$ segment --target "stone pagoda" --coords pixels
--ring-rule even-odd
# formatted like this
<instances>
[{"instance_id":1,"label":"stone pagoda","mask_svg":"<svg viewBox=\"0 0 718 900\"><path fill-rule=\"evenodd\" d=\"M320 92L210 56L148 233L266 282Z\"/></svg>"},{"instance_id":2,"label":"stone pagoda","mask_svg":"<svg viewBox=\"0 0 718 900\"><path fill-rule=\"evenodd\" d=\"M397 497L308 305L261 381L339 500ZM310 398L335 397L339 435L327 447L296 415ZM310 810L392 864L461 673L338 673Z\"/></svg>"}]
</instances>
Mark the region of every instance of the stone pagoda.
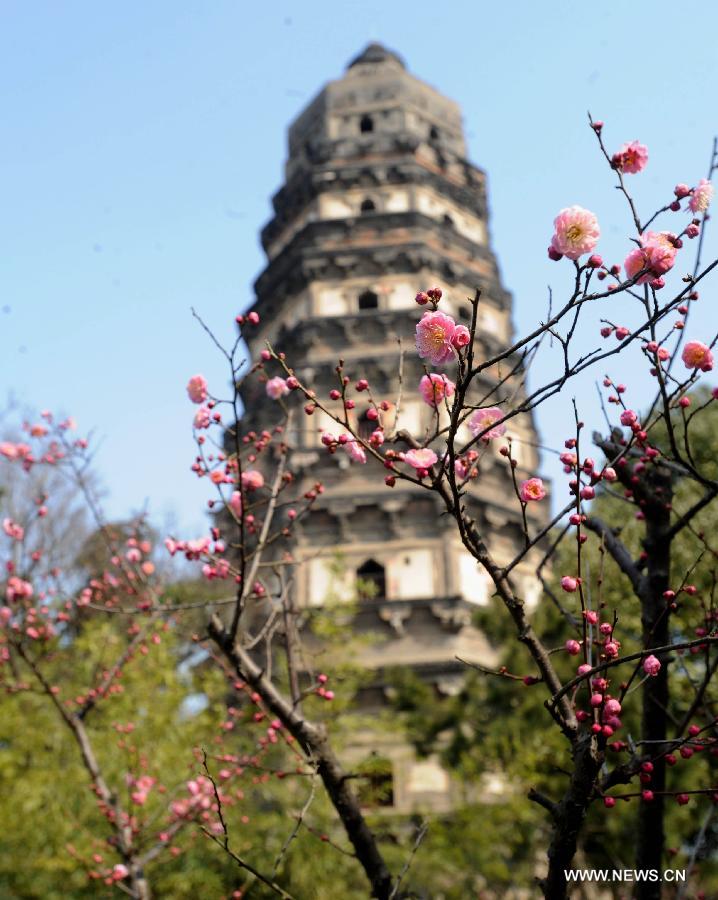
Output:
<instances>
[{"instance_id":1,"label":"stone pagoda","mask_svg":"<svg viewBox=\"0 0 718 900\"><path fill-rule=\"evenodd\" d=\"M469 298L480 288L478 354L488 357L512 341L511 296L503 286L489 241L486 174L468 161L459 105L409 73L399 55L374 42L349 64L343 76L325 86L290 126L285 182L272 199L274 214L260 236L269 262L254 284L261 325L251 333L250 352L255 360L268 340L324 401L337 382L335 368L341 356L348 376L368 378L375 397L398 403L400 357L404 365L397 425L420 437L430 424L431 411L415 390L425 369L414 349L414 330L422 311L413 300L417 291L438 284L445 292L439 308L461 322L470 320ZM379 464L354 465L343 451L331 456L321 444L321 432L341 430L319 412L307 417L298 405L292 440L291 469L308 486L321 480L326 490L296 535L295 556L307 562L297 570L296 603L299 608L346 600L355 603L354 630L377 637L361 650L361 663L372 671L359 702L364 709L376 710L386 703L387 683L382 673L387 667L408 666L443 695L459 689L466 670L460 659L491 665L496 656L488 638L472 626L472 612L489 598L491 583L462 545L437 496L400 481L390 490ZM482 457L480 478L470 491L475 515L498 561L509 561L522 545L521 515L504 458L491 446ZM402 811L423 806L444 809L452 802L448 778L434 760L415 760L409 746L366 734L357 742L390 760L390 803ZM538 473L537 437L530 416L511 420L512 446L520 478ZM244 427L262 428L272 425L277 408L255 381L243 389ZM523 395L523 373L511 358L476 387L477 399L516 367L518 372L506 379L498 398L510 403ZM535 602L539 592L533 557L513 571L514 582L527 603ZM358 393L355 414L360 434L373 431ZM384 426L391 429L394 405Z\"/></svg>"}]
</instances>

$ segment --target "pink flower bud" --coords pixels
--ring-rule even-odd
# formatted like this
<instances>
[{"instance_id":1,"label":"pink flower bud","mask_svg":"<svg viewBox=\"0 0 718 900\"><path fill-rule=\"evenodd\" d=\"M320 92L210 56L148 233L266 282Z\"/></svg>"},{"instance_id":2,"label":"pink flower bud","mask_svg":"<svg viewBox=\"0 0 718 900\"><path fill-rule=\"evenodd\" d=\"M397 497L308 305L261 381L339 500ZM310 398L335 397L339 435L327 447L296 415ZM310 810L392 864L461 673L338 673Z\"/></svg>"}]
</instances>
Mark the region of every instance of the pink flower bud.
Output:
<instances>
[{"instance_id":1,"label":"pink flower bud","mask_svg":"<svg viewBox=\"0 0 718 900\"><path fill-rule=\"evenodd\" d=\"M644 659L643 664L644 672L648 675L653 677L657 676L661 668L661 663L655 655L650 655Z\"/></svg>"},{"instance_id":2,"label":"pink flower bud","mask_svg":"<svg viewBox=\"0 0 718 900\"><path fill-rule=\"evenodd\" d=\"M457 325L452 337L451 340L452 345L457 349L459 349L469 344L470 340L470 333L467 327L463 325Z\"/></svg>"},{"instance_id":3,"label":"pink flower bud","mask_svg":"<svg viewBox=\"0 0 718 900\"><path fill-rule=\"evenodd\" d=\"M579 654L581 649L579 642L574 639L570 639L566 641L564 646L565 650L571 655L574 656Z\"/></svg>"},{"instance_id":4,"label":"pink flower bud","mask_svg":"<svg viewBox=\"0 0 718 900\"><path fill-rule=\"evenodd\" d=\"M630 426L638 421L638 417L635 411L629 409L622 411L620 418L621 424L625 426Z\"/></svg>"},{"instance_id":5,"label":"pink flower bud","mask_svg":"<svg viewBox=\"0 0 718 900\"><path fill-rule=\"evenodd\" d=\"M561 579L561 586L564 591L568 593L572 593L576 591L578 587L579 581L577 578L570 576L563 576Z\"/></svg>"}]
</instances>

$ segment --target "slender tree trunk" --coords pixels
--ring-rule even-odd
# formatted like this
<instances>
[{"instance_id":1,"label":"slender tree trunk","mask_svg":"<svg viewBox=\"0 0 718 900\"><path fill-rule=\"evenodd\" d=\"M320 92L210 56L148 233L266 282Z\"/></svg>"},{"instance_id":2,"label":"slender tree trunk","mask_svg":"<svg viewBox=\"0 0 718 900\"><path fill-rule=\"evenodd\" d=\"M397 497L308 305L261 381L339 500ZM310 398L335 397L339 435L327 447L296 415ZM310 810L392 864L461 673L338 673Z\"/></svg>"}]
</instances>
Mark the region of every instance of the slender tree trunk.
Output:
<instances>
[{"instance_id":1,"label":"slender tree trunk","mask_svg":"<svg viewBox=\"0 0 718 900\"><path fill-rule=\"evenodd\" d=\"M286 700L254 661L250 654L232 640L218 616L214 616L209 624L209 634L224 653L239 675L259 693L267 707L280 719L288 730L314 761L329 798L340 818L357 857L371 886L373 899L390 900L394 891L394 881L380 851L376 837L364 819L357 796L350 786L350 780L333 751L323 727L310 722L290 703Z\"/></svg>"},{"instance_id":2,"label":"slender tree trunk","mask_svg":"<svg viewBox=\"0 0 718 900\"><path fill-rule=\"evenodd\" d=\"M552 838L548 853L549 864L547 878L541 883L546 900L564 900L568 895L568 885L565 872L572 868L572 862L576 853L578 839L602 764L604 757L598 746L598 738L590 733L584 732L577 738L574 749L574 768L568 789L554 811L554 826Z\"/></svg>"},{"instance_id":3,"label":"slender tree trunk","mask_svg":"<svg viewBox=\"0 0 718 900\"><path fill-rule=\"evenodd\" d=\"M670 584L670 559L671 543L669 537L672 492L670 472L658 467L651 480L652 496L645 508L646 533L644 547L647 554L647 571L643 589L640 594L644 648L648 649L669 644L669 604L664 595ZM656 795L650 803L641 799L639 807L636 854L636 868L662 870L664 846L664 797L661 792L665 791L665 761L661 758L654 761L651 784L647 785ZM645 680L642 693L642 719L641 736L644 741L659 742L667 738L667 712L669 700L668 666L664 662L658 675ZM660 882L643 881L637 885L636 896L642 900L658 900L661 895ZM665 747L659 743L647 743L642 746L643 752L654 756Z\"/></svg>"}]
</instances>

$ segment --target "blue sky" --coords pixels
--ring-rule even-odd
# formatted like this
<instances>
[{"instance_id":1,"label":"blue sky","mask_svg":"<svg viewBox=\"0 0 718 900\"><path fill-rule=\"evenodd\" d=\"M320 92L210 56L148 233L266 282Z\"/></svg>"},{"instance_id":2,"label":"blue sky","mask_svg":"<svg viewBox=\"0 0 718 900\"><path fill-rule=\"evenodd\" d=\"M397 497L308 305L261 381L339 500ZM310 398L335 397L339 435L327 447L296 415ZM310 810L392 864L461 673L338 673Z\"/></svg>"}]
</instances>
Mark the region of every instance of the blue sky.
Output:
<instances>
[{"instance_id":1,"label":"blue sky","mask_svg":"<svg viewBox=\"0 0 718 900\"><path fill-rule=\"evenodd\" d=\"M324 2L254 4L235 2L15 2L7 0L0 32L0 98L4 131L0 150L0 399L12 396L25 406L69 412L100 441L96 462L107 491L107 515L120 516L147 503L158 520L173 513L187 531L201 527L206 488L192 477L191 409L183 391L188 376L202 370L215 384L227 378L221 361L192 318L189 307L195 306L220 336L230 338L233 316L251 301L251 283L263 264L257 233L269 216L269 198L281 183L287 125L328 79L336 77L369 40L378 39L404 55L411 70L462 104L472 160L488 171L493 239L506 284L514 292L518 328L531 326L544 311L549 281L559 297L570 271L545 259L553 216L563 206L578 203L596 211L604 225L603 255L621 261L630 226L586 124L586 110L605 120L610 147L638 137L650 147L649 167L633 181L639 200L663 202L677 181L695 182L704 175L718 116L714 111L718 64L712 45L718 18L713 4L611 4ZM694 321L696 332L715 324L715 290L706 289ZM594 421L593 387L579 389L588 422ZM555 403L538 420L546 435L561 410ZM718 229L707 240L707 257L717 255Z\"/></svg>"}]
</instances>

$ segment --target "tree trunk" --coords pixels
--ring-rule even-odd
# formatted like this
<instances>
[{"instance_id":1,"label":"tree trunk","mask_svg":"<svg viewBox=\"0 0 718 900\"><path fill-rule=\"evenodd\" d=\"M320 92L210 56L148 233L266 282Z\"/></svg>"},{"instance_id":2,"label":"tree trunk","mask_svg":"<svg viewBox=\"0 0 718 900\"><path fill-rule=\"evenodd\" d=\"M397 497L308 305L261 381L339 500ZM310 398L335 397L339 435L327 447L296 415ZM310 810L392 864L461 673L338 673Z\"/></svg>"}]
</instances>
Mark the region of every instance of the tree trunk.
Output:
<instances>
[{"instance_id":1,"label":"tree trunk","mask_svg":"<svg viewBox=\"0 0 718 900\"><path fill-rule=\"evenodd\" d=\"M546 900L564 900L568 895L568 884L565 872L572 868L572 862L576 853L578 839L603 761L605 755L599 750L597 737L588 732L582 732L577 739L574 751L574 769L568 789L558 805L554 817L554 830L548 853L549 864L547 878L541 883Z\"/></svg>"},{"instance_id":2,"label":"tree trunk","mask_svg":"<svg viewBox=\"0 0 718 900\"><path fill-rule=\"evenodd\" d=\"M663 594L670 587L670 503L672 498L671 475L666 469L658 467L653 474L650 485L652 495L644 510L646 517L646 532L644 547L647 554L647 571L643 589L640 593L643 639L645 649L669 644L669 604ZM661 792L665 791L665 761L661 758L655 760L650 787L656 796L649 802L640 799L636 851L636 868L662 870L664 845L664 798ZM641 739L648 742L660 742L667 738L667 712L669 700L668 666L664 661L658 676L646 678L642 692L642 716ZM660 882L643 881L637 885L636 896L642 900L658 900L661 895ZM642 747L643 752L652 757L665 749L665 745L658 743L645 743Z\"/></svg>"}]
</instances>

